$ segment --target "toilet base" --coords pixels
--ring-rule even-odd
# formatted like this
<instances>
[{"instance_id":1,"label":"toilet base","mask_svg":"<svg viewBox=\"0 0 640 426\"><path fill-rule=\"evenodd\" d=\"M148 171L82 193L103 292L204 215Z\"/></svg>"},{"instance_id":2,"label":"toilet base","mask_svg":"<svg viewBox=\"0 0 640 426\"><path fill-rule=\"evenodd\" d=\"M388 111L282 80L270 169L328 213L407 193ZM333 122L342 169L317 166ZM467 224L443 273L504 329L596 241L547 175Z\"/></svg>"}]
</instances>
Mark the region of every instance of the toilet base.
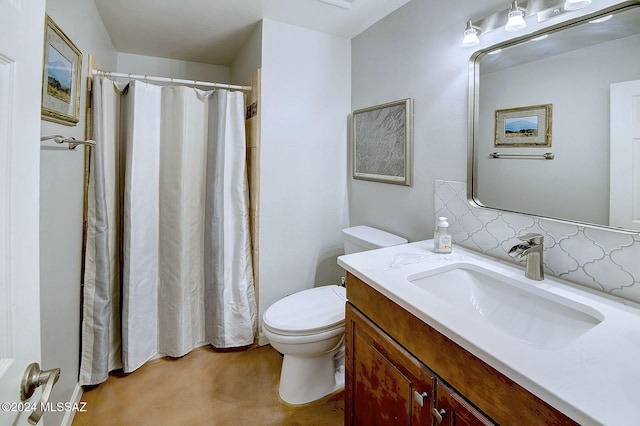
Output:
<instances>
[{"instance_id":1,"label":"toilet base","mask_svg":"<svg viewBox=\"0 0 640 426\"><path fill-rule=\"evenodd\" d=\"M344 367L342 358L342 365L336 366L335 358L336 350L318 357L306 358L289 355L284 355L280 378L279 393L280 397L284 402L295 405L305 404L314 401L341 389L344 387Z\"/></svg>"}]
</instances>

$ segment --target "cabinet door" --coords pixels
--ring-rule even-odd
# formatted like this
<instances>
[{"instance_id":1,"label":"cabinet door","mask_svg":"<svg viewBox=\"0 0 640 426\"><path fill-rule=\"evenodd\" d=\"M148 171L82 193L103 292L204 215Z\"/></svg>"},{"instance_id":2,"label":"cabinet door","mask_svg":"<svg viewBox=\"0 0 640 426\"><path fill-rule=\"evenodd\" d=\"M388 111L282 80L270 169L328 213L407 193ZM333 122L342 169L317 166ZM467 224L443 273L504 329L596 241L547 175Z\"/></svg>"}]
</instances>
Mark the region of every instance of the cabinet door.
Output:
<instances>
[{"instance_id":1,"label":"cabinet door","mask_svg":"<svg viewBox=\"0 0 640 426\"><path fill-rule=\"evenodd\" d=\"M434 403L433 392L435 382L434 375L426 367L351 306L347 304L346 333L346 394L345 425L432 425L431 411Z\"/></svg>"},{"instance_id":2,"label":"cabinet door","mask_svg":"<svg viewBox=\"0 0 640 426\"><path fill-rule=\"evenodd\" d=\"M436 406L433 410L434 420L436 424L451 426L472 426L495 425L493 422L470 404L452 389L445 385L440 381L437 382L437 395Z\"/></svg>"}]
</instances>

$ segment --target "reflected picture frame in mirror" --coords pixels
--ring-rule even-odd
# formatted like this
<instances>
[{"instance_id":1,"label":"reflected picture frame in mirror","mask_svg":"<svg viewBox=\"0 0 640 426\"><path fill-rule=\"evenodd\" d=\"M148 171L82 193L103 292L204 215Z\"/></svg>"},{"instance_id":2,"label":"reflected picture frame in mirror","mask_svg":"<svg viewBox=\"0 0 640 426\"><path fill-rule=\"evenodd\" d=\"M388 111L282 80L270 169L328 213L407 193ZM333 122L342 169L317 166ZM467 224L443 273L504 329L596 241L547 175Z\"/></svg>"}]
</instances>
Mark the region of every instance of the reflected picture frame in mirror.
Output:
<instances>
[{"instance_id":1,"label":"reflected picture frame in mirror","mask_svg":"<svg viewBox=\"0 0 640 426\"><path fill-rule=\"evenodd\" d=\"M616 208L614 175L610 170L635 168L640 177L640 159L634 159L632 155L614 155L610 153L609 111L618 109L609 106L610 88L619 81L640 80L640 1L628 1L570 20L474 52L469 62L469 101L467 193L470 203L481 207L636 233L640 232L640 181L631 185L628 196L637 200L626 204L634 206L635 211L626 213L626 222L610 222ZM500 119L509 117L510 111L527 105L549 106L549 140L543 144L514 143L497 135L503 131ZM610 158L624 158L627 163L609 165ZM506 154L513 153L518 155L493 156L497 146ZM625 61L619 65L610 76L609 69L614 69L620 57ZM610 15L614 17L598 24L594 22ZM553 149L551 149L551 123L553 119ZM548 155L554 161L538 161ZM607 57L597 51L605 47ZM500 50L499 56L488 54ZM562 45L565 51L555 50Z\"/></svg>"},{"instance_id":2,"label":"reflected picture frame in mirror","mask_svg":"<svg viewBox=\"0 0 640 426\"><path fill-rule=\"evenodd\" d=\"M494 146L510 146L514 147L523 146L536 146L551 147L551 140L552 104L530 106L498 110L495 111L495 135Z\"/></svg>"}]
</instances>

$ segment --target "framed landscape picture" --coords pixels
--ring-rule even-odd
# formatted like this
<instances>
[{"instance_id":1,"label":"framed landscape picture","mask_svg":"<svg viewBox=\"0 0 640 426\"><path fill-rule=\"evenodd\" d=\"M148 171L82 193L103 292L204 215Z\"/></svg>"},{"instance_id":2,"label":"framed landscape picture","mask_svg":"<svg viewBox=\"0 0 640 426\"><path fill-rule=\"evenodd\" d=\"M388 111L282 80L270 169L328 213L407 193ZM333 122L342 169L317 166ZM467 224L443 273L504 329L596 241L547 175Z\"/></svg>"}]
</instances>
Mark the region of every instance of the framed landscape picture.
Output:
<instances>
[{"instance_id":1,"label":"framed landscape picture","mask_svg":"<svg viewBox=\"0 0 640 426\"><path fill-rule=\"evenodd\" d=\"M353 178L410 186L412 185L413 126L413 100L409 98L393 102L353 111L353 132L352 137L353 153Z\"/></svg>"},{"instance_id":2,"label":"framed landscape picture","mask_svg":"<svg viewBox=\"0 0 640 426\"><path fill-rule=\"evenodd\" d=\"M495 116L495 139L494 146L538 146L551 147L551 136L552 104L546 104L540 105L501 110L497 110Z\"/></svg>"},{"instance_id":3,"label":"framed landscape picture","mask_svg":"<svg viewBox=\"0 0 640 426\"><path fill-rule=\"evenodd\" d=\"M82 54L72 41L71 41L47 14L45 26L42 97L42 119L68 125L75 125L79 122L80 104L80 81Z\"/></svg>"}]
</instances>

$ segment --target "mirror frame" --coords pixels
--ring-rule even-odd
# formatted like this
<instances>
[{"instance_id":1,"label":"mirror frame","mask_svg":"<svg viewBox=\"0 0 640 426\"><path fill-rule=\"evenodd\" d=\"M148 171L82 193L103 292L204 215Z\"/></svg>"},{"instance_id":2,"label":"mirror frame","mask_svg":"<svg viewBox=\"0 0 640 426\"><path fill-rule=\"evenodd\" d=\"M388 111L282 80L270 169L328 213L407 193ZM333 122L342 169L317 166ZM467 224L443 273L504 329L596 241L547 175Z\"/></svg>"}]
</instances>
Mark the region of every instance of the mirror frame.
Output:
<instances>
[{"instance_id":1,"label":"mirror frame","mask_svg":"<svg viewBox=\"0 0 640 426\"><path fill-rule=\"evenodd\" d=\"M474 207L525 215L575 224L583 226L602 228L614 231L637 235L640 231L618 228L600 224L588 223L570 219L546 216L537 214L487 206L483 205L477 197L478 168L477 163L476 141L478 137L479 119L479 87L480 69L479 60L493 50L508 48L528 41L544 34L551 34L615 12L619 12L640 6L640 0L625 1L589 14L555 24L527 34L504 41L474 52L468 63L468 74L469 78L468 91L468 101L467 158L467 200Z\"/></svg>"}]
</instances>

